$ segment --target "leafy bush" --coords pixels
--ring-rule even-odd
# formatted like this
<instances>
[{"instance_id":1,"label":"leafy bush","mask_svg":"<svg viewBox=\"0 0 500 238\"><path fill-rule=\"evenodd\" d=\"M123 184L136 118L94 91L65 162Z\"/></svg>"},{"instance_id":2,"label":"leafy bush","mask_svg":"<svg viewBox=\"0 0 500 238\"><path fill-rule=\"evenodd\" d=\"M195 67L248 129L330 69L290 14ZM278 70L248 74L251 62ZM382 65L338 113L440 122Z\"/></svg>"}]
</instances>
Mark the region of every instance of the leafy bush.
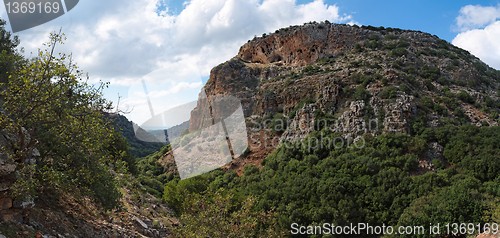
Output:
<instances>
[{"instance_id":1,"label":"leafy bush","mask_svg":"<svg viewBox=\"0 0 500 238\"><path fill-rule=\"evenodd\" d=\"M222 190L214 192L209 191L205 194L194 194L184 199L186 210L180 217L181 226L175 228L175 234L181 237L245 237L284 237L286 233L278 228L277 230L275 215L271 212L260 211L255 209L256 198L252 197L240 198L235 195Z\"/></svg>"},{"instance_id":2,"label":"leafy bush","mask_svg":"<svg viewBox=\"0 0 500 238\"><path fill-rule=\"evenodd\" d=\"M366 48L373 49L378 49L382 47L382 45L381 41L380 41L376 39L371 39L373 40L369 40L364 43L364 45Z\"/></svg>"},{"instance_id":3,"label":"leafy bush","mask_svg":"<svg viewBox=\"0 0 500 238\"><path fill-rule=\"evenodd\" d=\"M388 86L390 87L386 87L380 92L379 96L384 99L389 99L396 98L397 96L397 88L393 86Z\"/></svg>"},{"instance_id":4,"label":"leafy bush","mask_svg":"<svg viewBox=\"0 0 500 238\"><path fill-rule=\"evenodd\" d=\"M288 126L288 118L281 113L276 113L271 120L269 127L276 133L283 133L286 129Z\"/></svg>"},{"instance_id":5,"label":"leafy bush","mask_svg":"<svg viewBox=\"0 0 500 238\"><path fill-rule=\"evenodd\" d=\"M393 57L400 57L408 54L408 51L404 48L395 48L390 51L389 55Z\"/></svg>"},{"instance_id":6,"label":"leafy bush","mask_svg":"<svg viewBox=\"0 0 500 238\"><path fill-rule=\"evenodd\" d=\"M421 68L419 72L421 77L425 79L436 80L438 79L441 74L441 73L440 69L434 66L425 66Z\"/></svg>"},{"instance_id":7,"label":"leafy bush","mask_svg":"<svg viewBox=\"0 0 500 238\"><path fill-rule=\"evenodd\" d=\"M29 180L18 180L15 186L19 194L44 194L45 190L69 192L75 195L88 195L96 199L106 208L111 209L117 205L120 195L117 189L115 179L111 172L111 168L120 173L125 170L126 144L103 114L112 107L102 96L102 90L106 87L105 83L95 88L82 80L82 73L65 54L54 55L55 46L62 41L62 36L53 34L47 48L40 51L37 57L26 61L15 74L10 75L10 80L2 83L0 94L4 101L3 112L0 116L0 126L6 133L18 136L19 140L15 142L14 151L6 151L25 174L21 175ZM30 158L35 147L40 153L40 157L32 169L23 169L26 160Z\"/></svg>"},{"instance_id":8,"label":"leafy bush","mask_svg":"<svg viewBox=\"0 0 500 238\"><path fill-rule=\"evenodd\" d=\"M453 184L452 186L441 188L430 194L417 199L404 211L399 220L399 225L410 226L419 226L425 224L441 224L464 223L482 223L482 213L484 209L484 205L482 201L483 197L478 191L480 183L471 178L467 178ZM429 234L421 234L416 237L434 237Z\"/></svg>"},{"instance_id":9,"label":"leafy bush","mask_svg":"<svg viewBox=\"0 0 500 238\"><path fill-rule=\"evenodd\" d=\"M466 103L473 104L475 101L473 97L471 95L464 91L460 91L457 95L457 98Z\"/></svg>"},{"instance_id":10,"label":"leafy bush","mask_svg":"<svg viewBox=\"0 0 500 238\"><path fill-rule=\"evenodd\" d=\"M183 180L173 180L169 182L165 185L163 196L163 200L178 214L182 213L186 207L183 203L184 199L194 194L198 194L204 192L208 187L208 180L202 176L197 177Z\"/></svg>"},{"instance_id":11,"label":"leafy bush","mask_svg":"<svg viewBox=\"0 0 500 238\"><path fill-rule=\"evenodd\" d=\"M364 86L360 85L355 89L353 96L354 99L357 100L368 100L370 96L370 94L366 88Z\"/></svg>"},{"instance_id":12,"label":"leafy bush","mask_svg":"<svg viewBox=\"0 0 500 238\"><path fill-rule=\"evenodd\" d=\"M303 74L308 75L312 75L322 71L322 69L320 67L311 65L309 65L305 67L302 71Z\"/></svg>"}]
</instances>

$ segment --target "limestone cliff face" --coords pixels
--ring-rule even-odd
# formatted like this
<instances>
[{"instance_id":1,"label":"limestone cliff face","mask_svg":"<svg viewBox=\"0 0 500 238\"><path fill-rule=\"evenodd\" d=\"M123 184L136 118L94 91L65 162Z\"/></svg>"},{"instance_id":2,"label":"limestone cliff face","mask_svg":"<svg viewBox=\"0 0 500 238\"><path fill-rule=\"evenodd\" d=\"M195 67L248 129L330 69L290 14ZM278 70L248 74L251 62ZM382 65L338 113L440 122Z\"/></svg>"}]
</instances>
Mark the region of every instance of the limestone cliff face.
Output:
<instances>
[{"instance_id":1,"label":"limestone cliff face","mask_svg":"<svg viewBox=\"0 0 500 238\"><path fill-rule=\"evenodd\" d=\"M334 121L333 130L353 139L365 134L377 134L394 132L413 133L419 121L421 127L437 126L450 121L487 126L498 125L500 72L489 67L467 52L427 33L387 28L361 27L326 23L311 23L279 30L272 34L256 38L242 46L237 56L214 68L205 87L205 92L209 99L216 95L231 95L239 98L242 102L250 134L263 134L258 129L266 130L271 137L251 139L251 144L268 145L277 138L281 141L302 139L315 129L315 124L325 117ZM201 105L192 112L191 129L197 128L202 120L196 116L201 114ZM271 127L277 119L286 121L286 130L276 130ZM260 151L263 147L255 147L252 151Z\"/></svg>"},{"instance_id":2,"label":"limestone cliff face","mask_svg":"<svg viewBox=\"0 0 500 238\"><path fill-rule=\"evenodd\" d=\"M265 64L280 62L288 65L303 66L314 63L321 58L334 56L353 47L355 43L360 41L371 32L367 30L354 28L346 25L318 24L312 24L305 27L293 27L280 30L269 36L257 39L242 46L237 57L244 61Z\"/></svg>"}]
</instances>

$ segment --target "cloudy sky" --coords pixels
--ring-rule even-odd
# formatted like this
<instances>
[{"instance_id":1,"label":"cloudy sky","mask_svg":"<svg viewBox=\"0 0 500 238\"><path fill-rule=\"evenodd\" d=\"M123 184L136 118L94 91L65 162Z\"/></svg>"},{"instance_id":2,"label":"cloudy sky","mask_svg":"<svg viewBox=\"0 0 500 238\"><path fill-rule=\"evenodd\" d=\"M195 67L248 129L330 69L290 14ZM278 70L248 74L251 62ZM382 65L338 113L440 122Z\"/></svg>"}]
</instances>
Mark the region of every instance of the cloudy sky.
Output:
<instances>
[{"instance_id":1,"label":"cloudy sky","mask_svg":"<svg viewBox=\"0 0 500 238\"><path fill-rule=\"evenodd\" d=\"M392 27L427 31L471 52L494 68L500 69L500 5L500 1L465 1L461 0L445 1L426 0L412 1L390 0L386 1L338 0L192 0L136 0L132 1L112 0L101 1L83 0L72 10L55 20L40 26L18 33L27 56L47 41L48 32L62 29L68 40L58 50L72 54L75 60L94 82L103 81L112 83L104 96L116 102L121 97L119 109L131 112L125 116L136 122L140 123L175 106L195 100L209 74L211 68L233 57L243 43L257 35L274 31L279 28L311 21L323 21ZM6 9L0 6L0 17L6 20ZM147 105L146 92L151 102L151 107Z\"/></svg>"}]
</instances>

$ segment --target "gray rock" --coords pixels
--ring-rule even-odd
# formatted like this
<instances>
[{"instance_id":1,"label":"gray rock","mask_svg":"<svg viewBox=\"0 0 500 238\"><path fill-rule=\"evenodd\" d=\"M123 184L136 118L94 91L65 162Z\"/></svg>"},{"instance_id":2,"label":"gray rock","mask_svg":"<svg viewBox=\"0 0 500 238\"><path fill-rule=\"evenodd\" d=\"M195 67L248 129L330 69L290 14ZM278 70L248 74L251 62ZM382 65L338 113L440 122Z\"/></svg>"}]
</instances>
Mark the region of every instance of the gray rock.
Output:
<instances>
[{"instance_id":1,"label":"gray rock","mask_svg":"<svg viewBox=\"0 0 500 238\"><path fill-rule=\"evenodd\" d=\"M14 164L3 164L5 165L0 165L0 177L6 176L14 172L15 171L17 166Z\"/></svg>"},{"instance_id":2,"label":"gray rock","mask_svg":"<svg viewBox=\"0 0 500 238\"><path fill-rule=\"evenodd\" d=\"M314 130L315 118L315 112L317 108L315 104L308 104L298 111L296 115L293 119L290 125L283 134L280 141L294 141L298 140L303 139L310 133Z\"/></svg>"},{"instance_id":3,"label":"gray rock","mask_svg":"<svg viewBox=\"0 0 500 238\"><path fill-rule=\"evenodd\" d=\"M357 101L351 101L348 108L338 119L335 123L333 130L334 132L338 132L343 134L347 138L353 139L362 134L368 133L368 127L364 117L365 115L365 102L361 100Z\"/></svg>"},{"instance_id":4,"label":"gray rock","mask_svg":"<svg viewBox=\"0 0 500 238\"><path fill-rule=\"evenodd\" d=\"M139 225L145 229L148 229L148 225L140 219L138 217L134 216L133 218Z\"/></svg>"},{"instance_id":5,"label":"gray rock","mask_svg":"<svg viewBox=\"0 0 500 238\"><path fill-rule=\"evenodd\" d=\"M14 208L25 209L29 208L33 208L35 206L34 199L30 197L27 197L22 200L16 200L14 203Z\"/></svg>"},{"instance_id":6,"label":"gray rock","mask_svg":"<svg viewBox=\"0 0 500 238\"><path fill-rule=\"evenodd\" d=\"M389 132L398 132L405 133L409 132L409 121L411 117L415 114L416 107L414 103L414 97L403 94L398 97L394 103L388 103L384 105L385 112L384 122L383 120L384 131Z\"/></svg>"},{"instance_id":7,"label":"gray rock","mask_svg":"<svg viewBox=\"0 0 500 238\"><path fill-rule=\"evenodd\" d=\"M443 154L444 149L443 146L442 146L436 142L431 142L428 146L428 150L426 154L427 158L431 160L434 159L440 159L440 160L444 159Z\"/></svg>"}]
</instances>

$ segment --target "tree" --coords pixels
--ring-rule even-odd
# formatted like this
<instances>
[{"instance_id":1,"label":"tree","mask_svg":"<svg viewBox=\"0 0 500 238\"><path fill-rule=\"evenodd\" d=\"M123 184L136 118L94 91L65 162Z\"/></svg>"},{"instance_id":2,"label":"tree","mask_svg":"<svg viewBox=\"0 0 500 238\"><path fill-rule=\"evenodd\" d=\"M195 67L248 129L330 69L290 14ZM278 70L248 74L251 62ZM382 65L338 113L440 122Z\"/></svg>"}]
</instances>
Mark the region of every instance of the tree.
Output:
<instances>
[{"instance_id":1,"label":"tree","mask_svg":"<svg viewBox=\"0 0 500 238\"><path fill-rule=\"evenodd\" d=\"M180 218L181 225L175 229L176 235L180 237L283 237L286 233L282 230L278 229L277 223L273 221L274 215L272 212L257 211L254 208L255 198L251 197L247 197L241 200L237 199L234 195L223 190L214 192L208 191L205 195L193 194L185 198L185 205L186 209Z\"/></svg>"},{"instance_id":2,"label":"tree","mask_svg":"<svg viewBox=\"0 0 500 238\"><path fill-rule=\"evenodd\" d=\"M102 83L95 87L82 80L83 74L73 62L71 56L55 53L55 46L63 42L63 34L51 34L49 42L44 50L39 50L37 57L27 61L8 81L1 84L2 90L0 94L4 99L3 112L0 116L0 127L17 138L8 156L19 165L21 174L14 187L18 196L35 195L48 191L70 191L74 194L91 195L107 208L112 208L117 204L119 193L115 185L114 177L110 170L124 168L121 158L125 156L123 141L105 117L104 112L111 110L111 104L102 97L102 91L107 85ZM35 164L26 162L32 161L33 153L38 150L40 155Z\"/></svg>"},{"instance_id":3,"label":"tree","mask_svg":"<svg viewBox=\"0 0 500 238\"><path fill-rule=\"evenodd\" d=\"M9 75L15 72L17 67L15 66L19 66L23 59L17 51L17 47L19 44L19 40L17 36L13 37L10 32L5 29L6 22L0 18L0 83L4 83L8 80Z\"/></svg>"},{"instance_id":4,"label":"tree","mask_svg":"<svg viewBox=\"0 0 500 238\"><path fill-rule=\"evenodd\" d=\"M477 224L483 222L482 216L484 211L483 196L477 189L479 186L479 181L469 177L465 177L451 186L442 188L426 196L415 199L411 205L404 211L399 220L399 225L407 226L412 225L416 226L426 224L440 224L442 225L456 223L473 223ZM417 237L434 237L428 234L424 234Z\"/></svg>"}]
</instances>

